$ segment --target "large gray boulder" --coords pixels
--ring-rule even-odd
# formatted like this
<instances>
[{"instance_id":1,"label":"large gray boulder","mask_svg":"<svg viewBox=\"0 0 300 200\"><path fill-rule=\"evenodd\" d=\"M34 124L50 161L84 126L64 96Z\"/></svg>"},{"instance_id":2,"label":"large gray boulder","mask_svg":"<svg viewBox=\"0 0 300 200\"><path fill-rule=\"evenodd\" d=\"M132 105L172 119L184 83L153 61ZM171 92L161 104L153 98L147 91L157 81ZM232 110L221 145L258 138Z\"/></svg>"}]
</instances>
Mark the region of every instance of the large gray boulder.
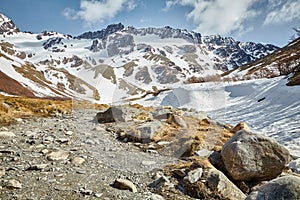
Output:
<instances>
[{"instance_id":1,"label":"large gray boulder","mask_svg":"<svg viewBox=\"0 0 300 200\"><path fill-rule=\"evenodd\" d=\"M244 181L257 180L269 180L277 177L282 171L286 165L289 161L290 157L289 151L285 148L277 143L274 139L268 137L261 134L257 134L243 130L236 133L231 139L226 142L222 149L221 154L225 167L234 180L240 180Z\"/></svg>"},{"instance_id":2,"label":"large gray boulder","mask_svg":"<svg viewBox=\"0 0 300 200\"><path fill-rule=\"evenodd\" d=\"M96 120L100 123L106 123L121 122L125 122L132 121L137 116L143 112L142 110L132 107L128 105L123 105L121 106L115 106L111 107L104 111L98 112L96 115Z\"/></svg>"},{"instance_id":3,"label":"large gray boulder","mask_svg":"<svg viewBox=\"0 0 300 200\"><path fill-rule=\"evenodd\" d=\"M273 180L266 184L262 186L256 191L252 192L246 199L247 200L293 200L300 199L300 178L295 176L289 175L287 176L281 177Z\"/></svg>"}]
</instances>

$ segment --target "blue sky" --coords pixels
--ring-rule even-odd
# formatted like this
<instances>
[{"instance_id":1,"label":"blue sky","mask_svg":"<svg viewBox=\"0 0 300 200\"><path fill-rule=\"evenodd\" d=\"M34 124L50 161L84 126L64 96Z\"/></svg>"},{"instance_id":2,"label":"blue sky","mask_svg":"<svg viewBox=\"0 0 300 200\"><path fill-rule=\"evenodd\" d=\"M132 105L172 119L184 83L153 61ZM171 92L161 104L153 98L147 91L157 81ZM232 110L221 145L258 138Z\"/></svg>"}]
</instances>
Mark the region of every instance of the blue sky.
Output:
<instances>
[{"instance_id":1,"label":"blue sky","mask_svg":"<svg viewBox=\"0 0 300 200\"><path fill-rule=\"evenodd\" d=\"M52 31L57 31L65 34L78 35L86 31L103 29L109 24L122 22L125 26L146 27L161 27L168 26L196 31L204 35L211 34L219 34L223 36L231 36L238 40L271 43L280 46L287 44L290 37L294 34L293 27L300 27L300 4L299 0L0 0L0 12L11 18L22 31L32 31L37 33L45 30Z\"/></svg>"}]
</instances>

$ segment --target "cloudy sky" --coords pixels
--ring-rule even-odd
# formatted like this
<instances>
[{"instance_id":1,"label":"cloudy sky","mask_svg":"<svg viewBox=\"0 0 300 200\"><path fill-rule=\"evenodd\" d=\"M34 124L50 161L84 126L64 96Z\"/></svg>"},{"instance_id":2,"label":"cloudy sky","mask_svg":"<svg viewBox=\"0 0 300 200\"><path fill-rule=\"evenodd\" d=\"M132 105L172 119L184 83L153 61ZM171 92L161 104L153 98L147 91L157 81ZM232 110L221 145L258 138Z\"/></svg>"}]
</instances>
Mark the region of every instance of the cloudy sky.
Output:
<instances>
[{"instance_id":1,"label":"cloudy sky","mask_svg":"<svg viewBox=\"0 0 300 200\"><path fill-rule=\"evenodd\" d=\"M22 31L27 31L40 32L45 30L52 31L57 31L65 34L78 35L86 31L103 29L109 24L122 22L125 26L146 27L161 27L168 26L190 30L202 33L203 35L212 34L219 34L223 36L231 36L238 40L271 43L280 46L287 44L290 38L294 33L293 28L300 27L300 0L0 0L0 12L11 18Z\"/></svg>"}]
</instances>

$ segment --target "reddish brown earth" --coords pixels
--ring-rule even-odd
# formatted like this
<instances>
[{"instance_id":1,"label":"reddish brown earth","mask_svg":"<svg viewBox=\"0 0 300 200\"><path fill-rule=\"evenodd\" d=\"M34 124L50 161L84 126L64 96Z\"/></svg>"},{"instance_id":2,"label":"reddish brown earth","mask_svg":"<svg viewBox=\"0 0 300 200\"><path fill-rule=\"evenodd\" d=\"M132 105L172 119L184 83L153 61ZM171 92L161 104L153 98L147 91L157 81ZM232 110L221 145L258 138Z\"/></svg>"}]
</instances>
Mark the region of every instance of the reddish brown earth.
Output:
<instances>
[{"instance_id":1,"label":"reddish brown earth","mask_svg":"<svg viewBox=\"0 0 300 200\"><path fill-rule=\"evenodd\" d=\"M4 92L8 94L20 96L33 97L35 97L34 93L29 89L24 86L14 79L10 77L4 73L0 71L0 91Z\"/></svg>"}]
</instances>

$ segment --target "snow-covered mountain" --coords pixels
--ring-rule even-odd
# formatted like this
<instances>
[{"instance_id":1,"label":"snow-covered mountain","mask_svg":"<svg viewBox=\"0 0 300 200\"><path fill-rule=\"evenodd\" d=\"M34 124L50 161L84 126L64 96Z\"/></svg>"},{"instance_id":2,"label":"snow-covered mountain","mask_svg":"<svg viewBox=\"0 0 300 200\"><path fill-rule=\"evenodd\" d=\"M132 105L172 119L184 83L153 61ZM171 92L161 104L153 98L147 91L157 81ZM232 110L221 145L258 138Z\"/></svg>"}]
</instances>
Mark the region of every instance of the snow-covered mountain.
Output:
<instances>
[{"instance_id":1,"label":"snow-covered mountain","mask_svg":"<svg viewBox=\"0 0 300 200\"><path fill-rule=\"evenodd\" d=\"M37 34L19 31L10 19L1 14L0 55L1 72L17 81L23 86L32 90L35 96L51 96L77 98L99 101L105 103L110 103L119 101L131 95L141 94L150 91L164 89L180 85L190 78L197 77L202 77L220 74L227 70L246 64L271 53L278 49L276 46L236 41L232 38L224 38L217 35L203 36L199 33L169 27L159 28L143 28L125 27L121 24L110 25L105 29L94 32L88 32L76 37L55 32L44 32ZM9 91L1 89L3 92L10 93Z\"/></svg>"}]
</instances>

